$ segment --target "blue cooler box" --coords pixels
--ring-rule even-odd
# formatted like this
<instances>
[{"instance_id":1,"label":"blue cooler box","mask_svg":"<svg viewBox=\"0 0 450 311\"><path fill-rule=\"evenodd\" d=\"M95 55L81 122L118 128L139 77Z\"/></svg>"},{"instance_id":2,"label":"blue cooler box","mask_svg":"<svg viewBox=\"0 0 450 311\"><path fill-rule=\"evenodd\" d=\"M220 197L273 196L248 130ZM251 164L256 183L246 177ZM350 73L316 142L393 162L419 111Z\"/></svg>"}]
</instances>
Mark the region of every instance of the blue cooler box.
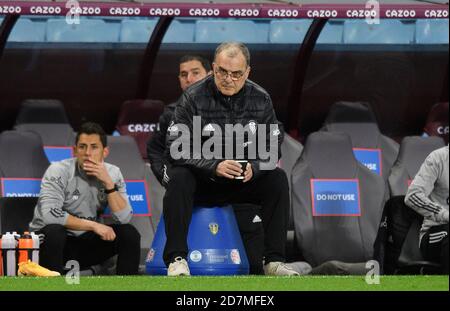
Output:
<instances>
[{"instance_id":1,"label":"blue cooler box","mask_svg":"<svg viewBox=\"0 0 450 311\"><path fill-rule=\"evenodd\" d=\"M194 207L188 234L188 243L189 251L187 260L190 269L191 275L247 275L249 272L249 265L248 261L232 207L226 206L224 207ZM164 248L166 241L165 226L163 218L161 216L154 239L146 260L146 273L152 275L167 275L167 270L162 257Z\"/></svg>"}]
</instances>

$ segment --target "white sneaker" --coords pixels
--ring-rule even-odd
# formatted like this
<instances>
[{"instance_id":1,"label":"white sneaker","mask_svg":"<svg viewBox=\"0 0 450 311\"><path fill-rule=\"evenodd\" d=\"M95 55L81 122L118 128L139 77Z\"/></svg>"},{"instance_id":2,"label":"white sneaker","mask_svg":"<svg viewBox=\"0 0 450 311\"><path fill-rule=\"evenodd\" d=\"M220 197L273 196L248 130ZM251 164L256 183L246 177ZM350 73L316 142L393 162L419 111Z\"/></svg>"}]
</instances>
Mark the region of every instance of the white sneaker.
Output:
<instances>
[{"instance_id":1,"label":"white sneaker","mask_svg":"<svg viewBox=\"0 0 450 311\"><path fill-rule=\"evenodd\" d=\"M299 275L305 275L309 274L312 270L312 268L310 264L306 262L302 261L297 261L299 262L286 263L286 266L299 273Z\"/></svg>"},{"instance_id":2,"label":"white sneaker","mask_svg":"<svg viewBox=\"0 0 450 311\"><path fill-rule=\"evenodd\" d=\"M181 257L176 257L174 262L173 262L169 265L167 275L170 276L190 276L190 271L187 263L186 260Z\"/></svg>"},{"instance_id":3,"label":"white sneaker","mask_svg":"<svg viewBox=\"0 0 450 311\"><path fill-rule=\"evenodd\" d=\"M264 269L265 275L280 276L297 276L300 274L294 270L290 267L284 263L280 262L271 262L265 265L264 264Z\"/></svg>"}]
</instances>

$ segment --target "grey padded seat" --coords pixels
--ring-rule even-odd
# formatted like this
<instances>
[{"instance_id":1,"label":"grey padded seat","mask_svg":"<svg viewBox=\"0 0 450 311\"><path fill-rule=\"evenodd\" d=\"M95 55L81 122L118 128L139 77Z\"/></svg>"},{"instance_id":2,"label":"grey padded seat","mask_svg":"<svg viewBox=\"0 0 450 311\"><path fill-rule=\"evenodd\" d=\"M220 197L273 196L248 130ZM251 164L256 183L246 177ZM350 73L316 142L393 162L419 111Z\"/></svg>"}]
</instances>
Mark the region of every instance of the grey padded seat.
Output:
<instances>
[{"instance_id":1,"label":"grey padded seat","mask_svg":"<svg viewBox=\"0 0 450 311\"><path fill-rule=\"evenodd\" d=\"M29 123L69 123L69 121L63 104L61 101L52 99L29 99L22 102L21 108L18 115L16 119L16 125L20 124Z\"/></svg>"},{"instance_id":2,"label":"grey padded seat","mask_svg":"<svg viewBox=\"0 0 450 311\"><path fill-rule=\"evenodd\" d=\"M29 224L32 220L35 208L38 198L36 197L2 197L0 200L0 234L4 234L7 232L11 232L15 231L19 233L22 233L29 230Z\"/></svg>"},{"instance_id":3,"label":"grey padded seat","mask_svg":"<svg viewBox=\"0 0 450 311\"><path fill-rule=\"evenodd\" d=\"M397 196L403 196L407 194L408 182L413 180L420 167L426 158L431 152L446 145L443 139L439 137L429 137L409 136L411 137L406 137L402 140L398 157L392 168L388 181L390 192L392 197Z\"/></svg>"},{"instance_id":4,"label":"grey padded seat","mask_svg":"<svg viewBox=\"0 0 450 311\"><path fill-rule=\"evenodd\" d=\"M293 169L291 178L292 188L292 204L296 239L300 250L305 260L314 267L331 260L337 260L350 263L363 262L372 259L374 242L376 238L386 198L386 189L384 180L361 164L355 159L350 138L346 133L321 132L312 133L308 138L302 154ZM314 217L312 212L311 179L357 179L359 183L361 216L326 216Z\"/></svg>"},{"instance_id":5,"label":"grey padded seat","mask_svg":"<svg viewBox=\"0 0 450 311\"><path fill-rule=\"evenodd\" d=\"M155 229L154 223L151 218L157 218L159 219L161 211L160 206L155 198L153 189L157 183L159 184L153 174L140 155L138 147L134 139L129 136L108 136L108 145L110 149L110 154L105 161L119 167L125 180L145 180L147 183L149 198L152 211L152 217L140 216L133 216L131 222L138 230L141 235L141 265L144 263L145 257L153 240Z\"/></svg>"},{"instance_id":6,"label":"grey padded seat","mask_svg":"<svg viewBox=\"0 0 450 311\"><path fill-rule=\"evenodd\" d=\"M398 143L381 133L377 124L376 118L369 104L360 102L336 102L331 108L322 129L323 131L334 132L343 132L348 134L351 138L353 148L360 148L381 149L382 157L382 176L386 182L391 168L397 158L399 147Z\"/></svg>"},{"instance_id":7,"label":"grey padded seat","mask_svg":"<svg viewBox=\"0 0 450 311\"><path fill-rule=\"evenodd\" d=\"M41 138L37 133L31 132L5 131L0 134L0 177L17 178L42 178L46 170L50 164L44 152Z\"/></svg>"},{"instance_id":8,"label":"grey padded seat","mask_svg":"<svg viewBox=\"0 0 450 311\"><path fill-rule=\"evenodd\" d=\"M75 142L75 133L73 129L69 124L65 123L27 123L23 124L15 125L15 129L22 132L26 131L30 131L38 133L42 139L44 146L73 146Z\"/></svg>"},{"instance_id":9,"label":"grey padded seat","mask_svg":"<svg viewBox=\"0 0 450 311\"><path fill-rule=\"evenodd\" d=\"M291 175L294 165L300 156L303 150L302 144L292 137L289 134L285 133L283 142L281 146L281 152L282 156L279 163L279 167L285 171L288 178L289 188L292 189L291 184ZM287 236L286 257L288 261L293 261L297 259L298 255L298 250L296 245L294 229L294 225L292 207L292 203L289 208L289 215ZM289 192L291 196L291 191L289 191Z\"/></svg>"},{"instance_id":10,"label":"grey padded seat","mask_svg":"<svg viewBox=\"0 0 450 311\"><path fill-rule=\"evenodd\" d=\"M291 180L290 175L291 177L292 170L296 162L300 156L303 150L302 144L292 137L286 133L284 136L283 142L281 146L281 152L282 156L279 163L279 167L285 171L288 178L289 184L290 189L292 189L291 184ZM292 204L289 211L288 234L288 240L291 241L294 237L294 226L292 212Z\"/></svg>"}]
</instances>

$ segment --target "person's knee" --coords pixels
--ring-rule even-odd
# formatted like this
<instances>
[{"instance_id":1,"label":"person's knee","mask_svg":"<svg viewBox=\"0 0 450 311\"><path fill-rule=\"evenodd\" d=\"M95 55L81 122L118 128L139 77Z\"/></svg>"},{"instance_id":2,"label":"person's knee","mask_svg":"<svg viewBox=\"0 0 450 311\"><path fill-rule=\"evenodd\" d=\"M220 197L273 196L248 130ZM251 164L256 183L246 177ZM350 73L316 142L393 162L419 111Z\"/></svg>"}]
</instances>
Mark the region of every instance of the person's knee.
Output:
<instances>
[{"instance_id":1,"label":"person's knee","mask_svg":"<svg viewBox=\"0 0 450 311\"><path fill-rule=\"evenodd\" d=\"M123 225L119 225L112 227L115 232L117 236L119 236L121 241L126 241L126 243L135 243L139 245L140 245L141 236L137 229L132 225L130 224L121 224Z\"/></svg>"},{"instance_id":2,"label":"person's knee","mask_svg":"<svg viewBox=\"0 0 450 311\"><path fill-rule=\"evenodd\" d=\"M288 185L288 179L286 174L285 171L279 168L275 168L274 170L269 171L266 177L270 181L274 188L282 189L284 190L288 190L289 186Z\"/></svg>"},{"instance_id":3,"label":"person's knee","mask_svg":"<svg viewBox=\"0 0 450 311\"><path fill-rule=\"evenodd\" d=\"M55 224L51 224L44 227L44 228L40 230L40 234L43 234L42 244L46 246L54 248L55 247L64 247L67 236L67 231L65 227L61 225Z\"/></svg>"},{"instance_id":4,"label":"person's knee","mask_svg":"<svg viewBox=\"0 0 450 311\"><path fill-rule=\"evenodd\" d=\"M174 167L171 169L170 176L170 180L168 184L168 189L173 189L176 191L181 191L186 190L191 191L195 190L195 187L196 181L194 173L188 168L182 167Z\"/></svg>"}]
</instances>

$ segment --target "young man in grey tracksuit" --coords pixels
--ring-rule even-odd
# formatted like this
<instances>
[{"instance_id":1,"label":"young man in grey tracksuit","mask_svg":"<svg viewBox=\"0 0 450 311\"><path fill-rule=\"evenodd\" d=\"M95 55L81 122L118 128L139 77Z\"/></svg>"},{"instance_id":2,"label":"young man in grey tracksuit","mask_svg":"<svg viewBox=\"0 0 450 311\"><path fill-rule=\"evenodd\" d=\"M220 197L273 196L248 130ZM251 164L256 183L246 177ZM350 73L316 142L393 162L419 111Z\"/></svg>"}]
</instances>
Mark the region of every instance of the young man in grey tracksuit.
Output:
<instances>
[{"instance_id":1,"label":"young man in grey tracksuit","mask_svg":"<svg viewBox=\"0 0 450 311\"><path fill-rule=\"evenodd\" d=\"M109 152L107 145L106 135L101 127L94 123L84 123L77 135L74 150L75 158L69 159L54 163L47 169L42 181L40 195L29 230L45 235L40 250L40 264L46 268L62 273L67 261L72 260L78 261L82 270L101 263L114 255L118 254L117 274L124 275L137 274L140 256L140 236L136 229L128 223L132 216L132 210L126 192L125 183L119 167L103 162ZM112 218L116 223L108 226L101 223L100 216L108 205L110 209Z\"/></svg>"},{"instance_id":2,"label":"young man in grey tracksuit","mask_svg":"<svg viewBox=\"0 0 450 311\"><path fill-rule=\"evenodd\" d=\"M425 259L441 263L443 273L449 274L449 250L448 246L449 216L449 147L447 146L434 151L425 160L409 188L405 200L406 204L420 214L424 216L424 219L419 238L421 251Z\"/></svg>"}]
</instances>

